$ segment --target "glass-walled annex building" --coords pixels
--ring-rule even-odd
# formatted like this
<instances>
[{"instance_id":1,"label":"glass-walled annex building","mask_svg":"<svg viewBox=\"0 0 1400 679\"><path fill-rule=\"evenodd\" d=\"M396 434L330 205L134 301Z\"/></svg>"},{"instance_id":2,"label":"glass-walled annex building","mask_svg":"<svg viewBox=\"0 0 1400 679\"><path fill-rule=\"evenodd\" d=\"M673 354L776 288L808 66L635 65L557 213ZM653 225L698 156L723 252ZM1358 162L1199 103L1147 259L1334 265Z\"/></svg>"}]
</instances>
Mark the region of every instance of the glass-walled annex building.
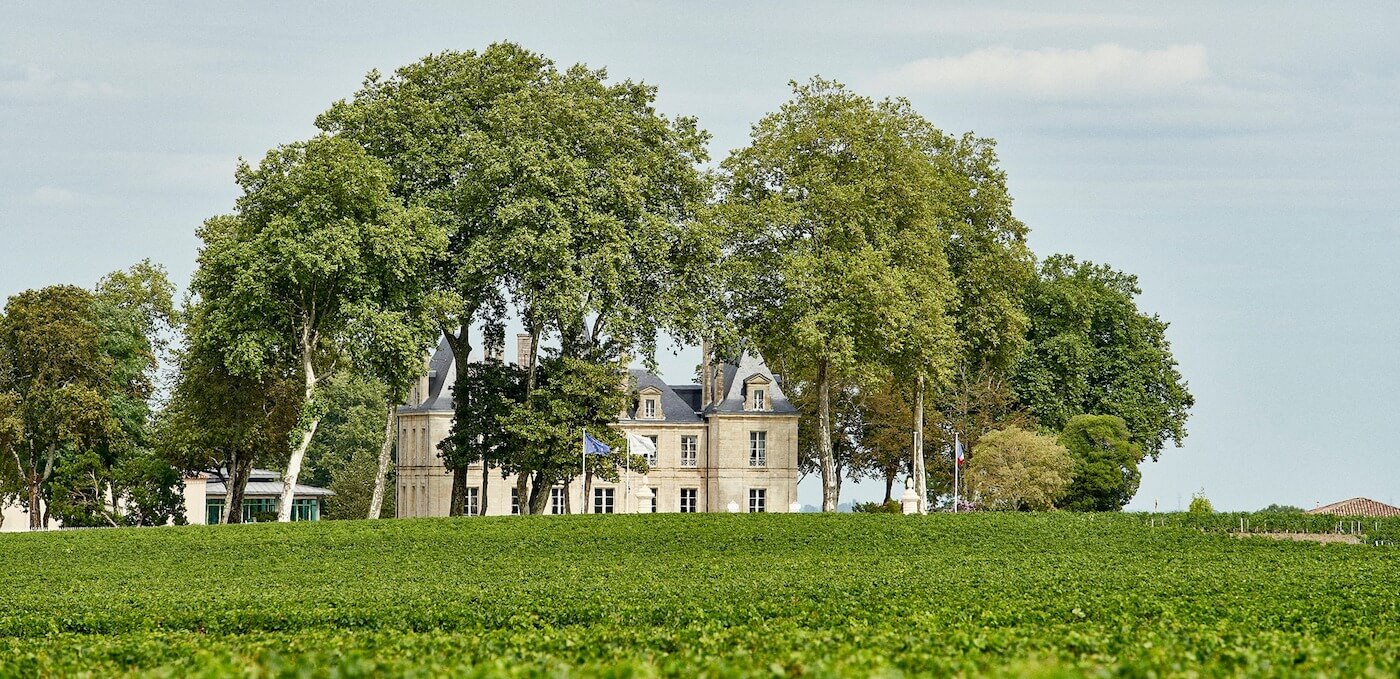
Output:
<instances>
[{"instance_id":1,"label":"glass-walled annex building","mask_svg":"<svg viewBox=\"0 0 1400 679\"><path fill-rule=\"evenodd\" d=\"M242 503L242 521L246 523L276 521L282 485L280 473L268 470L255 469L251 472ZM187 515L191 523L216 524L221 522L226 507L227 489L224 483L215 477L204 477L199 479L186 479L186 499ZM329 489L299 484L295 486L291 517L293 521L315 521L320 520L323 500L335 494ZM204 507L201 515L195 512L195 507Z\"/></svg>"}]
</instances>

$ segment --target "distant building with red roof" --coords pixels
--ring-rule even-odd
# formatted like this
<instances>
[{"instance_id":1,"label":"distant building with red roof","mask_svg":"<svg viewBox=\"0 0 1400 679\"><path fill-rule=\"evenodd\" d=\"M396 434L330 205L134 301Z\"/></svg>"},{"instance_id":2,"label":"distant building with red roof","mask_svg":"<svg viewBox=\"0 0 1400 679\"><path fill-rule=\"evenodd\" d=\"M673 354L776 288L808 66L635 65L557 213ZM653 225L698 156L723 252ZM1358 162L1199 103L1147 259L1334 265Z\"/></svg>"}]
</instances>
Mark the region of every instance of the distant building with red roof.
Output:
<instances>
[{"instance_id":1,"label":"distant building with red roof","mask_svg":"<svg viewBox=\"0 0 1400 679\"><path fill-rule=\"evenodd\" d=\"M1400 516L1400 508L1366 498L1357 497L1308 510L1307 514L1324 514L1340 516L1359 516L1380 518Z\"/></svg>"}]
</instances>

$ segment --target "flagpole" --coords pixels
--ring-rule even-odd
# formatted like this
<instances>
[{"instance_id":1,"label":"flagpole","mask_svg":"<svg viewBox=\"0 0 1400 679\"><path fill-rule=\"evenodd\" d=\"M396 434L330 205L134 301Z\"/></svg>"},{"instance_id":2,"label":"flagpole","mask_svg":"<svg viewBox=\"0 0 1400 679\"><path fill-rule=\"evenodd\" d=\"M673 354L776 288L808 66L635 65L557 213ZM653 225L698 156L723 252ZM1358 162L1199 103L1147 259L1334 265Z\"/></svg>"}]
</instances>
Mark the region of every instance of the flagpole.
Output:
<instances>
[{"instance_id":1,"label":"flagpole","mask_svg":"<svg viewBox=\"0 0 1400 679\"><path fill-rule=\"evenodd\" d=\"M586 514L586 488L585 479L587 472L586 467L587 445L587 439L586 428L584 428L581 444L581 474L579 480L580 493L579 514Z\"/></svg>"}]
</instances>

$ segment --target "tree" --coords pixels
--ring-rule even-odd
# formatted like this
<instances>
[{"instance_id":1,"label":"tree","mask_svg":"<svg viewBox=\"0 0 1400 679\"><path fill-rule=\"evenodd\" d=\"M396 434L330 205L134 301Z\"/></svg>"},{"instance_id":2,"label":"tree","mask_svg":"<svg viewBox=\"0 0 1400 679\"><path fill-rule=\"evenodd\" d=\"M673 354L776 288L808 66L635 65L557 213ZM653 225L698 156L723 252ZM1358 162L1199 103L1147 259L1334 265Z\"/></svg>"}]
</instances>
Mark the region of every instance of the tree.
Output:
<instances>
[{"instance_id":1,"label":"tree","mask_svg":"<svg viewBox=\"0 0 1400 679\"><path fill-rule=\"evenodd\" d=\"M152 404L156 378L169 336L175 330L174 289L163 268L145 260L123 271L113 272L102 279L95 288L93 313L100 329L100 349L112 367L102 394L109 406L114 426L90 446L68 450L63 454L50 487L51 514L66 526L163 525L171 521L184 522L179 474L154 451L152 437Z\"/></svg>"},{"instance_id":2,"label":"tree","mask_svg":"<svg viewBox=\"0 0 1400 679\"><path fill-rule=\"evenodd\" d=\"M1070 452L1074 465L1071 483L1057 502L1060 508L1081 511L1119 511L1132 499L1138 488L1141 476L1138 466L1145 456L1141 446L1133 442L1125 422L1120 417L1109 415L1080 415L1072 417L1057 441Z\"/></svg>"},{"instance_id":3,"label":"tree","mask_svg":"<svg viewBox=\"0 0 1400 679\"><path fill-rule=\"evenodd\" d=\"M537 351L546 337L557 337L564 356L610 362L633 350L650 360L659 329L691 341L715 314L707 309L719 297L709 273L719 258L719 238L694 218L709 189L696 167L705 160L705 135L690 118L669 119L655 112L655 88L630 81L607 83L607 72L578 66L560 71L550 60L510 43L496 43L480 52L444 52L402 68L387 80L372 72L353 101L336 103L317 123L352 139L394 168L396 193L411 204L424 206L451 233L447 255L435 272L437 288L450 294L457 305L440 322L457 361L456 394L465 392L472 322L480 322L488 345L499 346L508 296L533 339L526 380L527 392L536 386Z\"/></svg>"},{"instance_id":4,"label":"tree","mask_svg":"<svg viewBox=\"0 0 1400 679\"><path fill-rule=\"evenodd\" d=\"M1188 513L1199 514L1210 514L1214 512L1213 505L1207 497L1202 489L1192 495L1192 498L1188 508Z\"/></svg>"},{"instance_id":5,"label":"tree","mask_svg":"<svg viewBox=\"0 0 1400 679\"><path fill-rule=\"evenodd\" d=\"M529 479L528 508L525 493L521 494L522 513L539 514L545 510L551 488L558 483L567 483L581 473L581 449L584 431L612 447L612 455L586 457L588 471L583 482L595 474L616 482L627 453L621 433L609 427L619 413L627 408L631 395L624 382L626 372L620 364L562 356L549 356L541 363L539 385L499 420L504 432L513 442L512 455L504 461L503 470ZM646 472L645 457L635 456L629 461L634 470Z\"/></svg>"},{"instance_id":6,"label":"tree","mask_svg":"<svg viewBox=\"0 0 1400 679\"><path fill-rule=\"evenodd\" d=\"M1306 513L1303 508L1291 505L1273 503L1260 510L1260 513L1275 513L1298 514Z\"/></svg>"},{"instance_id":7,"label":"tree","mask_svg":"<svg viewBox=\"0 0 1400 679\"><path fill-rule=\"evenodd\" d=\"M387 417L384 407L387 387L377 380L346 372L324 383L322 396L326 405L326 413L319 427L317 436L308 449L303 477L308 484L331 489L336 494L324 501L323 517L330 519L362 519L368 515L378 480L378 459Z\"/></svg>"},{"instance_id":8,"label":"tree","mask_svg":"<svg viewBox=\"0 0 1400 679\"><path fill-rule=\"evenodd\" d=\"M1043 427L1061 431L1073 416L1084 414L1116 415L1125 421L1134 441L1156 460L1168 440L1180 445L1186 434L1185 423L1194 401L1180 373L1165 334L1168 326L1156 316L1139 312L1135 299L1141 293L1134 276L1065 255L1055 255L1042 263L1039 280L1032 286L1025 305L1031 319L1029 346L1016 371L1014 391Z\"/></svg>"},{"instance_id":9,"label":"tree","mask_svg":"<svg viewBox=\"0 0 1400 679\"><path fill-rule=\"evenodd\" d=\"M258 376L272 364L295 365L302 383L301 410L284 476L278 520L290 521L293 491L305 456L325 409L317 397L317 385L348 363L364 365L370 355L420 359L432 337L420 332L425 283L422 273L446 244L446 236L422 209L404 207L389 191L394 179L389 169L350 141L320 135L310 141L283 146L269 152L257 168L241 163L235 175L243 191L234 214L209 219L198 232L204 243L190 288L200 296L209 332L220 338L228 370L238 376Z\"/></svg>"},{"instance_id":10,"label":"tree","mask_svg":"<svg viewBox=\"0 0 1400 679\"><path fill-rule=\"evenodd\" d=\"M723 164L725 175L717 217L732 236L726 268L738 326L772 360L784 365L787 379L808 384L817 416L817 450L823 481L823 511L835 511L840 494L832 432L832 398L838 385L864 383L898 366L924 378L941 379L948 368L953 329L946 316L952 301L940 219L938 176L922 142L928 124L902 100L871 101L829 81L817 79L806 85L793 84L794 98L754 126L750 146L735 151Z\"/></svg>"},{"instance_id":11,"label":"tree","mask_svg":"<svg viewBox=\"0 0 1400 679\"><path fill-rule=\"evenodd\" d=\"M966 467L966 478L969 492L979 506L994 510L1031 511L1051 509L1071 480L1073 465L1069 452L1052 437L1014 427L988 433L981 438L976 455L970 458Z\"/></svg>"},{"instance_id":12,"label":"tree","mask_svg":"<svg viewBox=\"0 0 1400 679\"><path fill-rule=\"evenodd\" d=\"M284 467L290 454L290 439L301 411L301 388L296 374L285 365L265 365L255 374L237 374L230 370L225 360L224 337L207 331L204 307L198 303L184 313L187 317L185 346L177 355L178 373L169 401L156 418L155 442L162 459L185 473L206 473L222 482L227 490L222 523L241 523L243 495L253 467Z\"/></svg>"},{"instance_id":13,"label":"tree","mask_svg":"<svg viewBox=\"0 0 1400 679\"><path fill-rule=\"evenodd\" d=\"M458 380L454 393L454 420L451 432L439 445L440 455L446 468L454 474L453 493L448 514L460 517L465 509L465 494L456 489L465 489L467 468L473 463L483 463L479 513L485 515L489 478L495 468L511 462L510 453L518 445L502 426L502 421L524 402L526 387L524 370L516 365L495 360L469 364L464 377Z\"/></svg>"},{"instance_id":14,"label":"tree","mask_svg":"<svg viewBox=\"0 0 1400 679\"><path fill-rule=\"evenodd\" d=\"M17 485L22 486L21 504L28 512L31 531L47 526L49 509L44 500L61 454L94 448L118 427L104 393L112 380L112 360L103 354L94 294L75 286L62 285L26 291L9 298L0 325L0 364L4 369L0 391L7 403L8 437L19 437L6 447L14 465L10 469L18 472Z\"/></svg>"}]
</instances>

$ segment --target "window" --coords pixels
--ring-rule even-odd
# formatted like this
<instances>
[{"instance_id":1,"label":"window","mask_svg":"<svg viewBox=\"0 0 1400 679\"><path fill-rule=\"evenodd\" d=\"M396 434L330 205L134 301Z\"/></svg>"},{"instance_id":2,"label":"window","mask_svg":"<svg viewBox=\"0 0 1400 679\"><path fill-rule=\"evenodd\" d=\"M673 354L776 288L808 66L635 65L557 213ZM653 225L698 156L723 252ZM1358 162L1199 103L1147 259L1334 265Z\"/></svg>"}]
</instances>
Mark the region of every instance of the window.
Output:
<instances>
[{"instance_id":1,"label":"window","mask_svg":"<svg viewBox=\"0 0 1400 679\"><path fill-rule=\"evenodd\" d=\"M680 493L679 511L682 513L696 513L698 505L698 489L694 488L681 488Z\"/></svg>"},{"instance_id":2,"label":"window","mask_svg":"<svg viewBox=\"0 0 1400 679\"><path fill-rule=\"evenodd\" d=\"M463 505L463 514L466 516L475 516L480 514L480 487L469 487L465 489L465 495Z\"/></svg>"},{"instance_id":3,"label":"window","mask_svg":"<svg viewBox=\"0 0 1400 679\"><path fill-rule=\"evenodd\" d=\"M319 520L319 500L312 498L296 499L292 503L291 521L315 521Z\"/></svg>"},{"instance_id":4,"label":"window","mask_svg":"<svg viewBox=\"0 0 1400 679\"><path fill-rule=\"evenodd\" d=\"M656 400L653 398L648 398L644 400L644 418L653 419L656 417Z\"/></svg>"},{"instance_id":5,"label":"window","mask_svg":"<svg viewBox=\"0 0 1400 679\"><path fill-rule=\"evenodd\" d=\"M658 504L659 488L655 487L650 488L652 495L650 499L650 506L648 511L651 513L657 513L658 509Z\"/></svg>"},{"instance_id":6,"label":"window","mask_svg":"<svg viewBox=\"0 0 1400 679\"><path fill-rule=\"evenodd\" d=\"M566 493L566 489L562 487L551 487L551 507L550 514L561 515L566 513L566 504L567 498Z\"/></svg>"},{"instance_id":7,"label":"window","mask_svg":"<svg viewBox=\"0 0 1400 679\"><path fill-rule=\"evenodd\" d=\"M762 513L766 512L766 489L749 489L749 507L748 511L751 513Z\"/></svg>"},{"instance_id":8,"label":"window","mask_svg":"<svg viewBox=\"0 0 1400 679\"><path fill-rule=\"evenodd\" d=\"M655 435L653 435L646 437L652 442L652 450L647 453L646 456L647 463L649 467L655 467L657 464L658 445L659 437Z\"/></svg>"},{"instance_id":9,"label":"window","mask_svg":"<svg viewBox=\"0 0 1400 679\"><path fill-rule=\"evenodd\" d=\"M519 489L515 487L510 488L511 508L511 515L520 515Z\"/></svg>"},{"instance_id":10,"label":"window","mask_svg":"<svg viewBox=\"0 0 1400 679\"><path fill-rule=\"evenodd\" d=\"M255 522L260 517L264 520L276 520L277 508L277 500L273 498L251 498L243 500L242 511L242 520L246 523Z\"/></svg>"},{"instance_id":11,"label":"window","mask_svg":"<svg viewBox=\"0 0 1400 679\"><path fill-rule=\"evenodd\" d=\"M753 408L756 410L764 410L766 407L766 399L765 390L761 389L753 389Z\"/></svg>"},{"instance_id":12,"label":"window","mask_svg":"<svg viewBox=\"0 0 1400 679\"><path fill-rule=\"evenodd\" d=\"M750 431L750 450L749 465L752 467L762 467L766 466L766 431Z\"/></svg>"},{"instance_id":13,"label":"window","mask_svg":"<svg viewBox=\"0 0 1400 679\"><path fill-rule=\"evenodd\" d=\"M614 501L614 488L595 488L593 492L593 513L598 514L609 514L613 513Z\"/></svg>"},{"instance_id":14,"label":"window","mask_svg":"<svg viewBox=\"0 0 1400 679\"><path fill-rule=\"evenodd\" d=\"M222 499L209 499L206 503L206 524L213 525L220 523L223 517L223 512L226 502Z\"/></svg>"},{"instance_id":15,"label":"window","mask_svg":"<svg viewBox=\"0 0 1400 679\"><path fill-rule=\"evenodd\" d=\"M682 436L680 439L680 467L697 467L698 436Z\"/></svg>"}]
</instances>

